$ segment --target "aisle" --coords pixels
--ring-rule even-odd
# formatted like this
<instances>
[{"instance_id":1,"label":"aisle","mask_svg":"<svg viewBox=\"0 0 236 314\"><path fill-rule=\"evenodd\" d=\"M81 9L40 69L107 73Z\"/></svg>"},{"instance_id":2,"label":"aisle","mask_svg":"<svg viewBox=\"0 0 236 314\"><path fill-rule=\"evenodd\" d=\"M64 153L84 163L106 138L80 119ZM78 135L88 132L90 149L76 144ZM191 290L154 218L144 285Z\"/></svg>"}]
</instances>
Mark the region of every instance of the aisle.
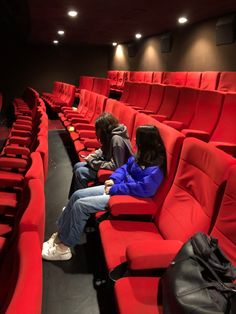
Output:
<instances>
[{"instance_id":1,"label":"aisle","mask_svg":"<svg viewBox=\"0 0 236 314\"><path fill-rule=\"evenodd\" d=\"M88 263L86 238L85 235L76 248L77 254L73 255L72 259L68 261L58 262L43 262L44 285L43 294L43 314L96 314L101 313L98 306L97 293L93 286L93 275L91 271L91 265ZM63 130L53 130L49 132L49 171L45 189L46 201L46 223L45 238L47 239L55 229L55 221L62 208L67 203L67 196L71 178L72 168L68 150L70 150L70 141L67 137L67 133Z\"/></svg>"}]
</instances>

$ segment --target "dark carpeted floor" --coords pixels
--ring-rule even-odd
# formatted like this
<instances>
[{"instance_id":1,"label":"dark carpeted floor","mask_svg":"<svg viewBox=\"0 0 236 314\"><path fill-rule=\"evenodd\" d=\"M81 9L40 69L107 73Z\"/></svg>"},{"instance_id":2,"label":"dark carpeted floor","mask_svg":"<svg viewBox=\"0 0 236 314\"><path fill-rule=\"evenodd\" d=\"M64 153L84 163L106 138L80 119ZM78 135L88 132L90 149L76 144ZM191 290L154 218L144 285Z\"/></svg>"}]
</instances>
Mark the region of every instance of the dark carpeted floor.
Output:
<instances>
[{"instance_id":1,"label":"dark carpeted floor","mask_svg":"<svg viewBox=\"0 0 236 314\"><path fill-rule=\"evenodd\" d=\"M94 282L99 278L104 278L104 273L106 273L100 248L100 243L97 232L93 232L83 236L80 241L79 245L74 248L74 254L72 259L68 261L58 262L43 262L43 279L44 283L43 294L43 314L70 314L74 313L83 314L111 314L116 313L113 297L113 292L111 284L105 284L95 288ZM46 221L45 240L56 230L55 223L56 220L66 202L72 174L72 162L75 162L72 144L65 130L51 130L49 133L49 172L45 188L46 202Z\"/></svg>"}]
</instances>

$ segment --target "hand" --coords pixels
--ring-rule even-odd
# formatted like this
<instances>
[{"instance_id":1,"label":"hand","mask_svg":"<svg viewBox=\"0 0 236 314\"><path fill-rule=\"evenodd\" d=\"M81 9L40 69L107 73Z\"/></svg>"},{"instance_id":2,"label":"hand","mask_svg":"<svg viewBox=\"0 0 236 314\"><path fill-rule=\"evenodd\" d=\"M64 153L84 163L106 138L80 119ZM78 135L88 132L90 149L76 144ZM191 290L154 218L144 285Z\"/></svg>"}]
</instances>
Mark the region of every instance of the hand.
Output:
<instances>
[{"instance_id":1,"label":"hand","mask_svg":"<svg viewBox=\"0 0 236 314\"><path fill-rule=\"evenodd\" d=\"M108 195L111 188L111 186L105 186L105 190L104 188L105 194L107 194Z\"/></svg>"},{"instance_id":2,"label":"hand","mask_svg":"<svg viewBox=\"0 0 236 314\"><path fill-rule=\"evenodd\" d=\"M106 180L105 183L105 187L111 186L110 187L113 185L114 185L114 181L110 179L111 180Z\"/></svg>"}]
</instances>

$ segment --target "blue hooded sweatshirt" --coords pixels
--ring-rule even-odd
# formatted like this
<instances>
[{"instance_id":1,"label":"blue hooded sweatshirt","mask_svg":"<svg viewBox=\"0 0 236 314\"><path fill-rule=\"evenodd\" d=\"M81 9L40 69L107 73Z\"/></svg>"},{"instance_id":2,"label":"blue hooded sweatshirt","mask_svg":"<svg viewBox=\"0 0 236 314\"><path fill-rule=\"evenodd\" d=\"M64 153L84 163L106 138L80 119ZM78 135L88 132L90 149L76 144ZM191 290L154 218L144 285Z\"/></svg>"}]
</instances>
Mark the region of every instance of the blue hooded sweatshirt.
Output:
<instances>
[{"instance_id":1,"label":"blue hooded sweatshirt","mask_svg":"<svg viewBox=\"0 0 236 314\"><path fill-rule=\"evenodd\" d=\"M157 166L153 166L147 167L143 169L136 163L134 157L130 157L126 164L116 170L110 177L114 182L114 184L111 188L109 192L110 195L128 195L140 197L150 197L154 196L164 177L162 170Z\"/></svg>"}]
</instances>

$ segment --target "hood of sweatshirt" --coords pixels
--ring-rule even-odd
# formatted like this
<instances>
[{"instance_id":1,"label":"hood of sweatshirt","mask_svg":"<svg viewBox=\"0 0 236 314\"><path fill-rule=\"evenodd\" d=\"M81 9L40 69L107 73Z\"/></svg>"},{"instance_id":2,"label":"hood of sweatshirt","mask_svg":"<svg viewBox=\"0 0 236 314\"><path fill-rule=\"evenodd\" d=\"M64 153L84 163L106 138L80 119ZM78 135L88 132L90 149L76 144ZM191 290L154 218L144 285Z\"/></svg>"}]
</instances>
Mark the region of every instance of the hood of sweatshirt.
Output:
<instances>
[{"instance_id":1,"label":"hood of sweatshirt","mask_svg":"<svg viewBox=\"0 0 236 314\"><path fill-rule=\"evenodd\" d=\"M111 134L114 135L118 135L124 138L124 139L128 139L129 137L127 130L127 127L125 125L121 124L119 124L118 127L117 127L113 129Z\"/></svg>"}]
</instances>

